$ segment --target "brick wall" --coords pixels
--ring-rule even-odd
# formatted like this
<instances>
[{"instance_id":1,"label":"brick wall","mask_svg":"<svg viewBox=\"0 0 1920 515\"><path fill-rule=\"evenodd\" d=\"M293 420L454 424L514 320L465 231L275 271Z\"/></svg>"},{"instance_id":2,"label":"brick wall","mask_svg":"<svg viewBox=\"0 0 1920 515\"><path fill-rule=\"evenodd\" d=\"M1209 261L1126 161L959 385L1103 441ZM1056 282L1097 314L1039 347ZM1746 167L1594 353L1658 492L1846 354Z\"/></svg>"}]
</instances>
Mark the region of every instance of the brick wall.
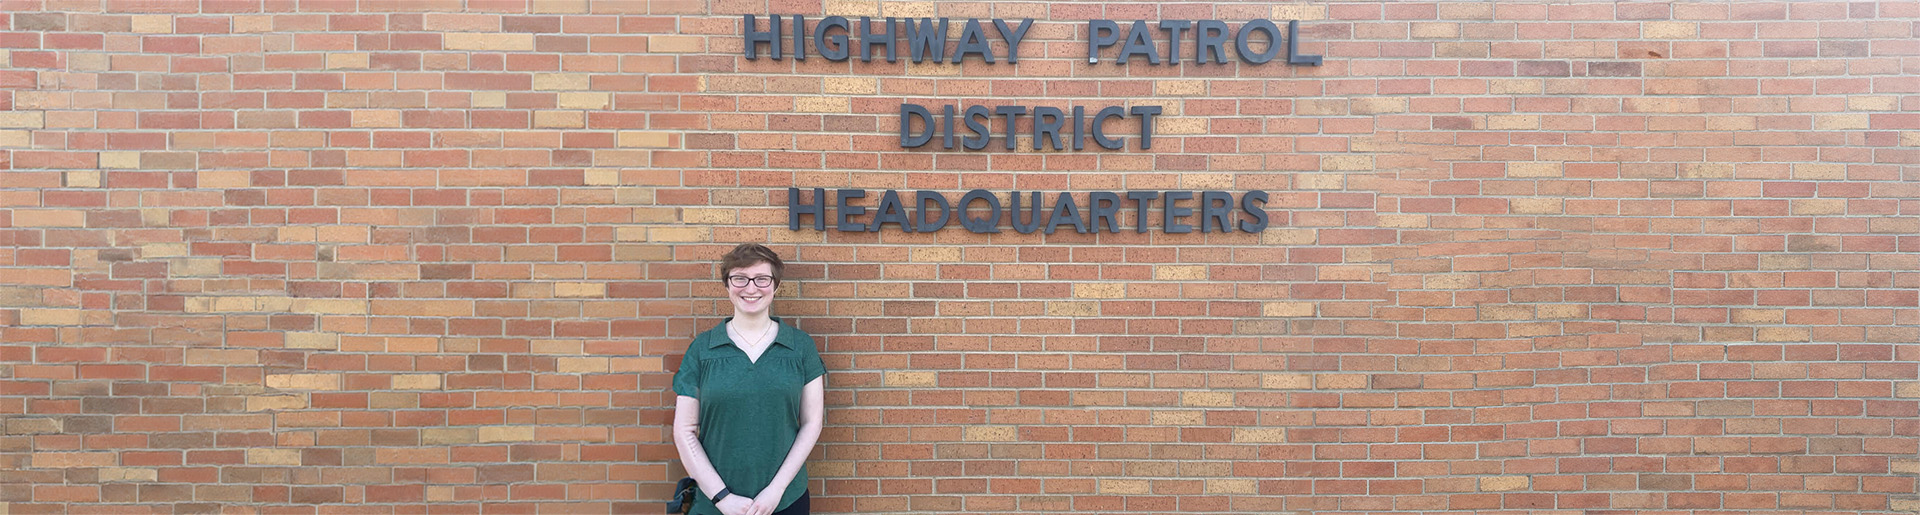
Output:
<instances>
[{"instance_id":1,"label":"brick wall","mask_svg":"<svg viewBox=\"0 0 1920 515\"><path fill-rule=\"evenodd\" d=\"M1197 512L1511 510L1920 512L1920 46L1920 2L1205 3L528 1L455 0L263 1L2 0L0 16L0 513L201 512L221 507L279 513L655 512L680 470L668 441L669 379L690 336L729 312L711 260L737 241L770 241L795 262L777 312L818 336L829 368L829 427L812 463L817 507L826 512ZM1267 190L1273 226L1259 233L973 234L955 225L936 233L787 230L786 187L944 191ZM744 60L740 14L1037 19L1017 65ZM1154 148L1071 152L902 150L895 131L899 103L1164 107ZM1324 66L1086 64L1085 19L1296 19Z\"/></svg>"}]
</instances>

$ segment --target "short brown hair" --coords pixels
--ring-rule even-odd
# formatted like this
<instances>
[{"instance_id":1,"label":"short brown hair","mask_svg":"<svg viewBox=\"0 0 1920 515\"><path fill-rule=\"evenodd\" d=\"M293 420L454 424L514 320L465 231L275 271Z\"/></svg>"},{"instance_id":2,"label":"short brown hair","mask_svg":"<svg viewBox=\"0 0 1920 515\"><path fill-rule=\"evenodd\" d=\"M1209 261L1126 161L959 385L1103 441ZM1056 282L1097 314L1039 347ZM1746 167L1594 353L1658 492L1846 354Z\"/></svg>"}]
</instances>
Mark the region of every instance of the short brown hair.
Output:
<instances>
[{"instance_id":1,"label":"short brown hair","mask_svg":"<svg viewBox=\"0 0 1920 515\"><path fill-rule=\"evenodd\" d=\"M776 285L781 283L784 263L777 253L763 245L755 243L744 243L737 246L721 258L720 265L720 279L724 284L732 270L753 266L757 264L764 263L771 265L771 275Z\"/></svg>"}]
</instances>

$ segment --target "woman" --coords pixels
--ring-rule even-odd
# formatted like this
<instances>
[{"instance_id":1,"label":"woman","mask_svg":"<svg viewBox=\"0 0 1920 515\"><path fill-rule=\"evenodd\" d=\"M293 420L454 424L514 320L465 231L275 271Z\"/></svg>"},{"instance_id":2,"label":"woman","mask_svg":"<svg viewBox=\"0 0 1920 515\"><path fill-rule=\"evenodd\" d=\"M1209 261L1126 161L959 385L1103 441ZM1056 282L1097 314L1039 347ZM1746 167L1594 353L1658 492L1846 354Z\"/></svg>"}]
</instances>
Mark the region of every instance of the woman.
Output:
<instances>
[{"instance_id":1,"label":"woman","mask_svg":"<svg viewBox=\"0 0 1920 515\"><path fill-rule=\"evenodd\" d=\"M778 255L763 245L749 243L739 245L721 259L721 277L734 309L733 316L693 339L672 382L677 397L673 438L685 468L699 486L692 514L751 515L796 515L810 513L804 463L818 439L824 419L823 383L824 367L811 336L770 316L770 307L781 278L783 263Z\"/></svg>"}]
</instances>

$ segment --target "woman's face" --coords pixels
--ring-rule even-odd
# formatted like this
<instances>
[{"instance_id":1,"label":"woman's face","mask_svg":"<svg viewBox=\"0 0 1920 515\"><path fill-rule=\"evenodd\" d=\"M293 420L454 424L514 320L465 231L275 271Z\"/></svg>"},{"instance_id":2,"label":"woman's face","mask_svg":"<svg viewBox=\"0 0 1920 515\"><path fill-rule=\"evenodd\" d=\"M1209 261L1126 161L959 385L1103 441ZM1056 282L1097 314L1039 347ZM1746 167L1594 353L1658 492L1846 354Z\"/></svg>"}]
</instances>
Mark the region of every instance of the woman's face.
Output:
<instances>
[{"instance_id":1,"label":"woman's face","mask_svg":"<svg viewBox=\"0 0 1920 515\"><path fill-rule=\"evenodd\" d=\"M770 281L772 269L771 264L762 262L751 266L729 270L726 282L729 299L733 304L738 314L759 314L767 312L771 305L775 291L778 286L777 282L770 282L764 286L759 285L760 281ZM745 277L744 286L739 286L741 277Z\"/></svg>"}]
</instances>

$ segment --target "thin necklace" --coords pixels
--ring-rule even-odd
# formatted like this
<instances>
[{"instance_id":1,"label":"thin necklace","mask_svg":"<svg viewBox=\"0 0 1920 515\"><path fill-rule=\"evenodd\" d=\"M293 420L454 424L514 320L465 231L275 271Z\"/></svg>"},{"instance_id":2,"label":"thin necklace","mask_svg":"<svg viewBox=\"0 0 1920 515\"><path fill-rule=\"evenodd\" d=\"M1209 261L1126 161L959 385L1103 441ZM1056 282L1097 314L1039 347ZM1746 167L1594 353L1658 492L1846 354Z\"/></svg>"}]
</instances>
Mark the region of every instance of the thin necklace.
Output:
<instances>
[{"instance_id":1,"label":"thin necklace","mask_svg":"<svg viewBox=\"0 0 1920 515\"><path fill-rule=\"evenodd\" d=\"M763 344L762 340L778 325L770 320L766 327L759 336L752 340L751 347L758 347ZM728 324L728 329L736 336L744 340L744 334L739 331L733 324Z\"/></svg>"}]
</instances>

